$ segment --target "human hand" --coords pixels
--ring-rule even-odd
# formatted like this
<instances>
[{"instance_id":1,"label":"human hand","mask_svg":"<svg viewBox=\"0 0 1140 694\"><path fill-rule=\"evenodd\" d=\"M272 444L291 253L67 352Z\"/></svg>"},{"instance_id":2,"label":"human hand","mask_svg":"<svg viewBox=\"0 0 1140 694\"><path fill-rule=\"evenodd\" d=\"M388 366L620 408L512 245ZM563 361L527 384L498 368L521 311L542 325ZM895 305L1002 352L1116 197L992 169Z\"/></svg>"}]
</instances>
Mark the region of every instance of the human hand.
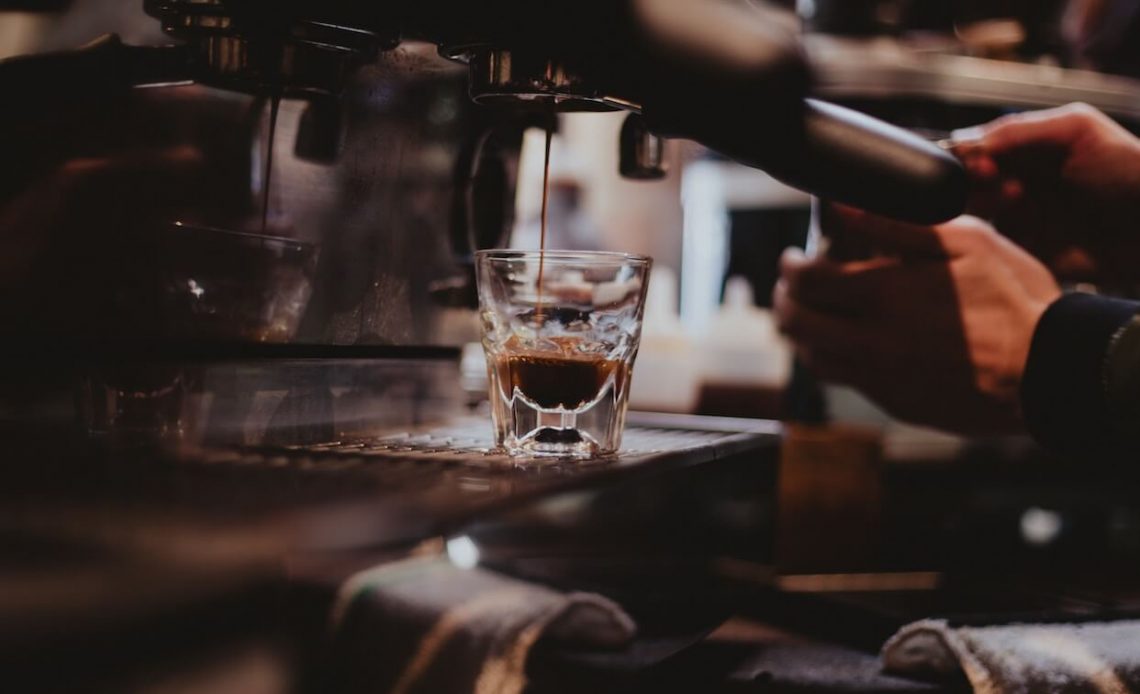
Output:
<instances>
[{"instance_id":1,"label":"human hand","mask_svg":"<svg viewBox=\"0 0 1140 694\"><path fill-rule=\"evenodd\" d=\"M893 415L908 421L965 433L995 433L1020 429L1018 394L1035 326L1049 304L1060 296L1059 286L1045 267L978 218L964 217L936 227L916 227L848 209L837 209L834 216L840 232L874 246L880 253L871 259L843 262L827 258L808 259L796 249L785 254L781 262L781 278L775 289L774 304L780 328L794 340L798 357L824 379L854 386Z\"/></svg>"},{"instance_id":2,"label":"human hand","mask_svg":"<svg viewBox=\"0 0 1140 694\"><path fill-rule=\"evenodd\" d=\"M1136 280L1140 274L1140 235L1135 228L1140 218L1140 140L1102 113L1085 104L1072 104L1058 108L1006 116L981 127L955 133L954 149L971 173L977 192L971 201L971 213L991 220L999 230L1042 259L1062 278L1091 281Z\"/></svg>"}]
</instances>

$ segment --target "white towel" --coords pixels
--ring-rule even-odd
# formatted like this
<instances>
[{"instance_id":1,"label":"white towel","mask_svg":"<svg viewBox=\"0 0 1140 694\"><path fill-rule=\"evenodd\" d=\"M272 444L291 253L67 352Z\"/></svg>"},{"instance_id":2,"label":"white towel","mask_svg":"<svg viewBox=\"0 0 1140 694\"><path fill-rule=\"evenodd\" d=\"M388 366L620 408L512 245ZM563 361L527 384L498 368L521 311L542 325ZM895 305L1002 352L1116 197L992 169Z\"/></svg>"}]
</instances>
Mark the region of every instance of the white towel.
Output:
<instances>
[{"instance_id":1,"label":"white towel","mask_svg":"<svg viewBox=\"0 0 1140 694\"><path fill-rule=\"evenodd\" d=\"M539 639L547 638L583 648L612 649L626 645L634 635L635 625L619 606L598 595L578 593L565 594L478 568L458 568L444 558L413 558L357 573L342 586L330 617L336 652L337 687L345 691L390 692L394 694L444 694L455 692L482 694L519 694L526 684L525 668L528 652Z\"/></svg>"},{"instance_id":2,"label":"white towel","mask_svg":"<svg viewBox=\"0 0 1140 694\"><path fill-rule=\"evenodd\" d=\"M929 620L913 623L903 628L884 645L882 656L885 670L893 673L923 676L947 676L962 672L978 694L1007 694L1037 692L1124 694L1140 691L1140 621L1128 621L1075 624L1025 624L952 628L942 621Z\"/></svg>"}]
</instances>

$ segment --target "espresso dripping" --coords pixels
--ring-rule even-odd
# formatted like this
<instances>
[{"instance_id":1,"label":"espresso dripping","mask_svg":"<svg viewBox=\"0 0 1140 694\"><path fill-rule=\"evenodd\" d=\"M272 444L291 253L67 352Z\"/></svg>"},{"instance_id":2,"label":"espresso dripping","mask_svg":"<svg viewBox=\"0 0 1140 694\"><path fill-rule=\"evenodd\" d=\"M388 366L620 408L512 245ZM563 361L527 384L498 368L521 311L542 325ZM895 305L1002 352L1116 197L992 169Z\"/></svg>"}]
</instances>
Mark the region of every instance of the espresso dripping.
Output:
<instances>
[{"instance_id":1,"label":"espresso dripping","mask_svg":"<svg viewBox=\"0 0 1140 694\"><path fill-rule=\"evenodd\" d=\"M545 139L544 162L540 229L539 265L536 292L536 317L541 326L542 299L543 291L544 267L548 221L549 185L550 163L553 132L553 124L547 124Z\"/></svg>"},{"instance_id":2,"label":"espresso dripping","mask_svg":"<svg viewBox=\"0 0 1140 694\"><path fill-rule=\"evenodd\" d=\"M273 157L275 146L275 135L281 98L279 94L274 94L271 99L270 106L269 126L264 169L262 198L261 233L265 234L267 230L267 223L269 208L271 186Z\"/></svg>"}]
</instances>

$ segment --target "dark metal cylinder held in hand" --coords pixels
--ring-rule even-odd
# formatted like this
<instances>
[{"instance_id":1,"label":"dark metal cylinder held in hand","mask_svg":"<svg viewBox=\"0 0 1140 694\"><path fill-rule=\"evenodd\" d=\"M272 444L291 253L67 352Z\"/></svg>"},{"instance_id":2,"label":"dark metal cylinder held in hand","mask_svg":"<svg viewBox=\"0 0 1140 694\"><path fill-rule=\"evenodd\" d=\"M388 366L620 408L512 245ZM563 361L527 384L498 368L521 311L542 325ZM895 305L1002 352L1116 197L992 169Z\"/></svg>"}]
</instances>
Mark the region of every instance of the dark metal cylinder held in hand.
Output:
<instances>
[{"instance_id":1,"label":"dark metal cylinder held in hand","mask_svg":"<svg viewBox=\"0 0 1140 694\"><path fill-rule=\"evenodd\" d=\"M968 188L966 172L957 158L936 145L913 133L843 107L810 99L806 101L802 151L794 152L791 160L773 165L771 173L818 196L908 222L927 224L943 222L962 214L965 210Z\"/></svg>"},{"instance_id":2,"label":"dark metal cylinder held in hand","mask_svg":"<svg viewBox=\"0 0 1140 694\"><path fill-rule=\"evenodd\" d=\"M634 36L638 59L627 65L612 66L600 59L586 78L611 84L607 92L621 94L641 106L647 125L657 133L693 139L741 163L764 169L783 182L815 195L912 223L943 222L964 212L966 200L966 174L959 161L937 146L905 130L851 110L811 99L812 73L792 28L786 27L777 13L750 2L704 2L700 0L631 0Z\"/></svg>"}]
</instances>

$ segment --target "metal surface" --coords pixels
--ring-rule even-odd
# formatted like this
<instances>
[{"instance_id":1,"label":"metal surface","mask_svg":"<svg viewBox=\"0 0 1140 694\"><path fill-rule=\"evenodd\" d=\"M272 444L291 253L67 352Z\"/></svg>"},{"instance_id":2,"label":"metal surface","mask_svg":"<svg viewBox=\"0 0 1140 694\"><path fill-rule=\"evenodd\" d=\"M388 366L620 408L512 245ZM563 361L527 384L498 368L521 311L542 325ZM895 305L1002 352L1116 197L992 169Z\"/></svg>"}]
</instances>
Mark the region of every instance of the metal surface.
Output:
<instances>
[{"instance_id":1,"label":"metal surface","mask_svg":"<svg viewBox=\"0 0 1140 694\"><path fill-rule=\"evenodd\" d=\"M962 212L965 200L964 175L958 162L930 144L876 120L804 100L811 82L789 15L760 2L721 2L714 11L698 0L535 4L508 0L476 6L445 0L363 7L350 3L289 2L264 6L251 0L151 0L146 6L170 34L196 44L207 68L202 80L223 87L274 94L338 93L354 67L371 60L373 50L395 46L398 39L424 39L441 47L442 54L470 63L471 94L479 103L506 104L519 111L540 104L564 110L609 110L615 107L644 113L654 132L694 139L744 163L764 169L787 183L845 203L912 222L941 222Z\"/></svg>"},{"instance_id":2,"label":"metal surface","mask_svg":"<svg viewBox=\"0 0 1140 694\"><path fill-rule=\"evenodd\" d=\"M610 488L641 477L708 464L746 454L774 474L775 452L778 448L779 426L773 422L632 414L620 454L591 461L520 461L493 449L489 418L479 416L455 420L444 426L402 429L376 436L352 437L315 444L205 447L183 448L176 457L181 476L203 503L217 495L268 509L297 508L297 504L341 503L342 522L326 524L326 532L306 535L310 548L372 546L411 542L455 530L479 516L572 490Z\"/></svg>"},{"instance_id":3,"label":"metal surface","mask_svg":"<svg viewBox=\"0 0 1140 694\"><path fill-rule=\"evenodd\" d=\"M513 224L518 153L531 116L480 108L467 99L464 67L439 57L434 46L406 43L356 71L340 98L282 99L273 143L268 142L267 99L195 86L129 90L130 83L194 78L187 48L131 48L109 38L81 52L35 56L0 62L0 83L44 95L44 100L24 100L5 111L3 141L12 169L0 205L53 207L28 265L38 269L21 278L0 303L0 315L24 335L63 337L121 334L122 302L160 311L164 287L137 287L126 294L117 289L139 273L194 261L188 276L225 274L241 292L260 293L258 276L239 266L237 254L180 254L157 242L147 253L132 239L152 237L178 219L190 225L287 237L320 251L316 271L309 274L312 292L293 340L313 344L457 345L477 338L472 322L443 306L431 287L466 275L462 263L479 247L503 247ZM67 177L73 161L106 160L111 175L97 170L55 201L28 200L40 190L30 182L46 177ZM137 173L138 151L154 157L154 172ZM148 337L163 336L162 318L140 331ZM272 176L265 175L266 147L275 147ZM268 229L260 226L262 205L268 201ZM22 233L23 223L13 223L12 234Z\"/></svg>"},{"instance_id":4,"label":"metal surface","mask_svg":"<svg viewBox=\"0 0 1140 694\"><path fill-rule=\"evenodd\" d=\"M541 475L556 473L560 476L593 475L603 471L640 465L662 456L677 455L696 458L692 462L712 460L715 452L726 456L768 437L777 436L780 430L776 422L733 420L724 423L703 418L632 413L620 453L591 460L523 459L513 458L494 448L489 421L483 416L465 418L443 427L400 431L376 437L354 438L304 446L235 448L223 451L203 451L200 456L192 454L186 458L209 464L239 459L248 464L257 460L257 456L283 456L300 460L316 458L341 461L340 469L377 464L376 472L381 476L387 473L386 463L413 462L442 469L456 467L485 471L495 475L529 473ZM639 421L647 422L648 426L636 426Z\"/></svg>"},{"instance_id":5,"label":"metal surface","mask_svg":"<svg viewBox=\"0 0 1140 694\"><path fill-rule=\"evenodd\" d=\"M368 30L301 18L285 12L278 16L261 16L254 27L247 19L252 9L247 5L219 0L144 0L145 10L160 21L166 34L186 40L195 47L202 67L197 77L200 81L220 87L253 93L275 93L297 97L341 94L354 71L362 65L374 61L379 47L391 48L395 43Z\"/></svg>"},{"instance_id":6,"label":"metal surface","mask_svg":"<svg viewBox=\"0 0 1140 694\"><path fill-rule=\"evenodd\" d=\"M1085 102L1118 117L1140 120L1140 80L1051 66L976 58L928 50L891 39L848 39L809 34L805 39L805 47L816 73L818 93L831 99L868 98L897 99L911 98L959 105L995 107L1001 109L1050 107L1072 102Z\"/></svg>"},{"instance_id":7,"label":"metal surface","mask_svg":"<svg viewBox=\"0 0 1140 694\"><path fill-rule=\"evenodd\" d=\"M524 51L513 51L501 49L481 49L474 52L455 55L468 63L470 72L470 93L475 102L489 105L502 104L518 107L522 103L563 111L607 111L637 107L618 98L608 96L592 83L582 78L557 59L529 54Z\"/></svg>"}]
</instances>

